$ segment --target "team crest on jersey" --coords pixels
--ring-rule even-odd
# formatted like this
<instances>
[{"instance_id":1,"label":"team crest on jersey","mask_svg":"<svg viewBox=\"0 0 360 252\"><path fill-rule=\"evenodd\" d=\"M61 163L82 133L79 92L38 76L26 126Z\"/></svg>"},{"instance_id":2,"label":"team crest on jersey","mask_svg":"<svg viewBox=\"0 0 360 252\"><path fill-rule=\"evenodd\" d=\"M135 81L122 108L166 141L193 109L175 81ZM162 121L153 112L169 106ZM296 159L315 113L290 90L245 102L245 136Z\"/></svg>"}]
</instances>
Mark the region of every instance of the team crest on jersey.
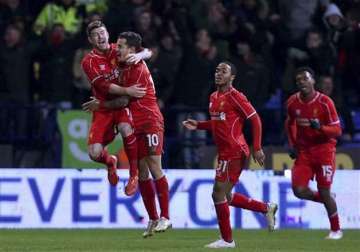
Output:
<instances>
[{"instance_id":1,"label":"team crest on jersey","mask_svg":"<svg viewBox=\"0 0 360 252\"><path fill-rule=\"evenodd\" d=\"M103 64L99 65L100 70L103 70L101 71L105 70L105 66L106 65Z\"/></svg>"},{"instance_id":2,"label":"team crest on jersey","mask_svg":"<svg viewBox=\"0 0 360 252\"><path fill-rule=\"evenodd\" d=\"M296 109L295 112L296 116L299 116L301 114L301 110L300 109Z\"/></svg>"}]
</instances>

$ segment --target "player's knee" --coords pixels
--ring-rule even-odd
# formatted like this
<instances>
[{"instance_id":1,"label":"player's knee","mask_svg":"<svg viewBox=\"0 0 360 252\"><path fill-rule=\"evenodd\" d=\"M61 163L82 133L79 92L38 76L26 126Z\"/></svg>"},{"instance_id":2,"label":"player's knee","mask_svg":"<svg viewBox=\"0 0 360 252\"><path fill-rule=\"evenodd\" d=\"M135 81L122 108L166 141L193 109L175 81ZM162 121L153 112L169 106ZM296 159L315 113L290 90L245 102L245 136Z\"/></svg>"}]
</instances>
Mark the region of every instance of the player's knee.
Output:
<instances>
[{"instance_id":1,"label":"player's knee","mask_svg":"<svg viewBox=\"0 0 360 252\"><path fill-rule=\"evenodd\" d=\"M232 193L228 193L227 192L226 197L227 202L229 202L229 204L232 200Z\"/></svg>"},{"instance_id":2,"label":"player's knee","mask_svg":"<svg viewBox=\"0 0 360 252\"><path fill-rule=\"evenodd\" d=\"M212 197L215 203L216 202L223 201L225 198L225 192L222 187L215 183L214 187L213 188Z\"/></svg>"},{"instance_id":3,"label":"player's knee","mask_svg":"<svg viewBox=\"0 0 360 252\"><path fill-rule=\"evenodd\" d=\"M120 123L117 127L118 130L122 137L126 137L132 134L133 133L133 129L131 125L128 123Z\"/></svg>"},{"instance_id":4,"label":"player's knee","mask_svg":"<svg viewBox=\"0 0 360 252\"><path fill-rule=\"evenodd\" d=\"M100 158L103 148L98 146L90 146L89 149L89 154L88 152L90 159L92 159L94 161L98 160Z\"/></svg>"},{"instance_id":5,"label":"player's knee","mask_svg":"<svg viewBox=\"0 0 360 252\"><path fill-rule=\"evenodd\" d=\"M330 190L329 189L319 188L318 189L319 193L321 198L325 201L327 201L331 200L332 197L331 196Z\"/></svg>"},{"instance_id":6,"label":"player's knee","mask_svg":"<svg viewBox=\"0 0 360 252\"><path fill-rule=\"evenodd\" d=\"M301 187L293 187L292 189L294 194L296 197L301 199L306 198L306 189Z\"/></svg>"}]
</instances>

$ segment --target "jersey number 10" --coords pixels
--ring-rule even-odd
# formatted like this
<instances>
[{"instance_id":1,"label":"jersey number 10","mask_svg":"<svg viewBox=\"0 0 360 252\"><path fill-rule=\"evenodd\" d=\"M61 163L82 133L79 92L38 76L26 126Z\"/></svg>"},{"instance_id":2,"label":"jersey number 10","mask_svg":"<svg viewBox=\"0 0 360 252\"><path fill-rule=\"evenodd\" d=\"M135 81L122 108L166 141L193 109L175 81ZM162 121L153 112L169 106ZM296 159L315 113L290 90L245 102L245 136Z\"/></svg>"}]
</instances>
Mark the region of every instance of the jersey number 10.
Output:
<instances>
[{"instance_id":1,"label":"jersey number 10","mask_svg":"<svg viewBox=\"0 0 360 252\"><path fill-rule=\"evenodd\" d=\"M159 140L158 135L154 134L147 134L146 136L148 141L148 145L149 147L158 146L159 142Z\"/></svg>"}]
</instances>

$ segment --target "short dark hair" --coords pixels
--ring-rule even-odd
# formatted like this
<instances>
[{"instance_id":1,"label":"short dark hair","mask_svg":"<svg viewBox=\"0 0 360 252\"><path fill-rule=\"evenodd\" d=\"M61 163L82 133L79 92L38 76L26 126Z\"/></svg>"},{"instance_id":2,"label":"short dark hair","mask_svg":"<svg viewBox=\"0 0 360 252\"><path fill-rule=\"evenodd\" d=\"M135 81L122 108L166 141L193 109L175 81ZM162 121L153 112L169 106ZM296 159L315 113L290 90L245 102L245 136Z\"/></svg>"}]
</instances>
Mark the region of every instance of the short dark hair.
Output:
<instances>
[{"instance_id":1,"label":"short dark hair","mask_svg":"<svg viewBox=\"0 0 360 252\"><path fill-rule=\"evenodd\" d=\"M231 69L231 74L235 76L236 76L237 72L237 70L234 64L229 61L222 61L224 62L220 62L228 65L229 65Z\"/></svg>"},{"instance_id":2,"label":"short dark hair","mask_svg":"<svg viewBox=\"0 0 360 252\"><path fill-rule=\"evenodd\" d=\"M91 22L87 25L86 34L87 32L87 36L90 36L91 32L95 29L97 28L104 27L106 28L105 24L101 21L100 20L96 20Z\"/></svg>"},{"instance_id":3,"label":"short dark hair","mask_svg":"<svg viewBox=\"0 0 360 252\"><path fill-rule=\"evenodd\" d=\"M129 47L135 47L135 50L139 50L141 48L142 44L142 38L138 33L127 31L129 32L123 32L118 35L118 39L126 39L126 42Z\"/></svg>"},{"instance_id":4,"label":"short dark hair","mask_svg":"<svg viewBox=\"0 0 360 252\"><path fill-rule=\"evenodd\" d=\"M315 73L313 69L307 66L303 66L305 67L300 67L295 70L295 77L299 74L305 72L306 72L310 73L313 79L315 79Z\"/></svg>"}]
</instances>

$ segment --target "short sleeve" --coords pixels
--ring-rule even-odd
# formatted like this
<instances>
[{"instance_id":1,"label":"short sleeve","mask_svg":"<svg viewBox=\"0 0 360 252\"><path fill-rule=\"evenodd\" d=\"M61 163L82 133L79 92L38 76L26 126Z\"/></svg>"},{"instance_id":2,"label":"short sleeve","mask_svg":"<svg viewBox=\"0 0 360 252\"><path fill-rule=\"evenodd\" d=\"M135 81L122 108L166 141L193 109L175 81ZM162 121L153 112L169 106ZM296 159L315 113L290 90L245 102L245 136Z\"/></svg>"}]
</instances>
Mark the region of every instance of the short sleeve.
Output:
<instances>
[{"instance_id":1,"label":"short sleeve","mask_svg":"<svg viewBox=\"0 0 360 252\"><path fill-rule=\"evenodd\" d=\"M230 99L232 103L235 108L243 117L247 119L256 114L256 111L252 105L248 100L246 97L246 96L239 92L233 91L231 91L230 95Z\"/></svg>"},{"instance_id":2,"label":"short sleeve","mask_svg":"<svg viewBox=\"0 0 360 252\"><path fill-rule=\"evenodd\" d=\"M100 91L104 93L107 93L109 89L111 83L107 82L104 77L99 68L98 64L95 64L94 60L91 58L86 58L81 62L82 68L88 79L91 85L98 91Z\"/></svg>"}]
</instances>

